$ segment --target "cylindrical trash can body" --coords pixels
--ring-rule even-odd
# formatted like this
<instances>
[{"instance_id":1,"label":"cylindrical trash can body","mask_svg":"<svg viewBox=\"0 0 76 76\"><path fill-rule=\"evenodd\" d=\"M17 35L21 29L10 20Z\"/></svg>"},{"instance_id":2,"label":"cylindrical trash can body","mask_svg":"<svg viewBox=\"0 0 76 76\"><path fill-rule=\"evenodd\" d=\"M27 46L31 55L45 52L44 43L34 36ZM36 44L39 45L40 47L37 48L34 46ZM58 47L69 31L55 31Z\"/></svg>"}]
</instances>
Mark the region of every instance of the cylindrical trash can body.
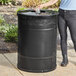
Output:
<instances>
[{"instance_id":1,"label":"cylindrical trash can body","mask_svg":"<svg viewBox=\"0 0 76 76\"><path fill-rule=\"evenodd\" d=\"M32 72L46 72L54 70L56 67L56 46L57 30L57 14L54 14L50 16L51 15L47 16L43 16L37 15L38 16L32 15L27 15L25 12L25 14L22 12L23 13L19 12L18 15L18 27L19 25L18 30L18 68L25 71Z\"/></svg>"}]
</instances>

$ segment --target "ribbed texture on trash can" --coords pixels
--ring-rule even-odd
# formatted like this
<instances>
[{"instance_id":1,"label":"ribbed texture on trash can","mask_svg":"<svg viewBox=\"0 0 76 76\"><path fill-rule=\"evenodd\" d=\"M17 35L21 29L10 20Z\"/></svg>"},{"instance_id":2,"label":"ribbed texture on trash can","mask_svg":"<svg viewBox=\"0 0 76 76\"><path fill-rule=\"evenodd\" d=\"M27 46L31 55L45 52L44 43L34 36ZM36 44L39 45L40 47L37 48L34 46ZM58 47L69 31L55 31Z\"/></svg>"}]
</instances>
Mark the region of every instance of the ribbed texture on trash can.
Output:
<instances>
[{"instance_id":1,"label":"ribbed texture on trash can","mask_svg":"<svg viewBox=\"0 0 76 76\"><path fill-rule=\"evenodd\" d=\"M41 15L42 16L38 15L27 15L25 11L20 11L22 12L18 12L18 27L19 25L18 30L18 68L25 71L32 72L48 72L54 70L56 67L56 46L57 30L57 14L43 16ZM25 12L25 14L22 13Z\"/></svg>"}]
</instances>

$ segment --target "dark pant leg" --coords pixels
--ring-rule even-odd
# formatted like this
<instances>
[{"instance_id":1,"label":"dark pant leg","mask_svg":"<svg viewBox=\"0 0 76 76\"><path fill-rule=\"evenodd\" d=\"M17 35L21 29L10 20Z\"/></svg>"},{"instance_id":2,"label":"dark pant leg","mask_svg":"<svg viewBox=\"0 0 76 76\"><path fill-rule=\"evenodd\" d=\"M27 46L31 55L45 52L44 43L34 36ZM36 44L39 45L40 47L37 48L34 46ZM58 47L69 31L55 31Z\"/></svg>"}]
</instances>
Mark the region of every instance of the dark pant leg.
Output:
<instances>
[{"instance_id":1,"label":"dark pant leg","mask_svg":"<svg viewBox=\"0 0 76 76\"><path fill-rule=\"evenodd\" d=\"M58 27L61 39L61 46L62 54L64 57L65 53L67 56L67 27L65 19L64 20L63 16L59 15L59 18L58 23L59 21Z\"/></svg>"},{"instance_id":2,"label":"dark pant leg","mask_svg":"<svg viewBox=\"0 0 76 76\"><path fill-rule=\"evenodd\" d=\"M71 37L74 44L75 52L76 50L76 13L75 15L73 14L71 15L69 15L69 19L67 19L68 26L70 31Z\"/></svg>"}]
</instances>

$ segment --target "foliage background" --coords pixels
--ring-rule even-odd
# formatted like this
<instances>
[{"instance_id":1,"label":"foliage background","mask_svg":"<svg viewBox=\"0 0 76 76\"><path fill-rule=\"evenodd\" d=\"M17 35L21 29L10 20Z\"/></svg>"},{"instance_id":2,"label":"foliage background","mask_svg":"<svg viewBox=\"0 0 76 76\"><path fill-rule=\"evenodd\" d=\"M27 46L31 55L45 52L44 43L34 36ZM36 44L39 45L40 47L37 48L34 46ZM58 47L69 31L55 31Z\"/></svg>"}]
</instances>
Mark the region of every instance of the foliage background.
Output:
<instances>
[{"instance_id":1,"label":"foliage background","mask_svg":"<svg viewBox=\"0 0 76 76\"><path fill-rule=\"evenodd\" d=\"M39 5L47 2L51 0L24 0L22 4L24 7L35 7ZM58 2L51 6L50 7L52 8L59 7L60 3L60 0L58 0Z\"/></svg>"}]
</instances>

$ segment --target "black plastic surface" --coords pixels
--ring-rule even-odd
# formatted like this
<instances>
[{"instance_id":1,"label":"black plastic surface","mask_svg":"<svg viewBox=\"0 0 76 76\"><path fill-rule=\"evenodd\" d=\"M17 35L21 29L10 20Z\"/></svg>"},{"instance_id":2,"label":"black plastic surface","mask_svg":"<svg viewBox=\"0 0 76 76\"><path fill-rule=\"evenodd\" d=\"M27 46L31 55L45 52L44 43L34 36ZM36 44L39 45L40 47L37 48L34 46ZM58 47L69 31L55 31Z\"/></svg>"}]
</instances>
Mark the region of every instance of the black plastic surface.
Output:
<instances>
[{"instance_id":1,"label":"black plastic surface","mask_svg":"<svg viewBox=\"0 0 76 76\"><path fill-rule=\"evenodd\" d=\"M35 15L30 15L26 16L28 15L26 14L21 13L25 11L20 11L22 12L18 12L18 27L19 25L18 30L18 68L25 71L32 72L46 72L54 70L56 67L56 46L57 30L57 14L53 13L55 14L49 15L51 14L43 16L41 15L42 16L38 15L37 16Z\"/></svg>"}]
</instances>

